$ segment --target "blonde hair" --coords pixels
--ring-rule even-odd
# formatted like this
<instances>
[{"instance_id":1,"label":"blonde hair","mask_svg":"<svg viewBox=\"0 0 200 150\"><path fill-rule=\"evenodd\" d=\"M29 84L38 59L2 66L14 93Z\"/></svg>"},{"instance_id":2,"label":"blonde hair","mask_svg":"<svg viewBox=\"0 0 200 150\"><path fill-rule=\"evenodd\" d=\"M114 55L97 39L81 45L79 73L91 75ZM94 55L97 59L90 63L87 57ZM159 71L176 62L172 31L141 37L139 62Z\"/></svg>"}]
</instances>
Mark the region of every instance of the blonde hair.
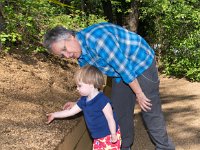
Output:
<instances>
[{"instance_id":1,"label":"blonde hair","mask_svg":"<svg viewBox=\"0 0 200 150\"><path fill-rule=\"evenodd\" d=\"M87 65L83 67L78 70L75 74L75 80L78 84L78 82L82 82L86 84L93 84L94 86L94 88L96 88L100 90L101 89L102 89L105 82L104 81L104 77L102 73L95 67L90 65Z\"/></svg>"}]
</instances>

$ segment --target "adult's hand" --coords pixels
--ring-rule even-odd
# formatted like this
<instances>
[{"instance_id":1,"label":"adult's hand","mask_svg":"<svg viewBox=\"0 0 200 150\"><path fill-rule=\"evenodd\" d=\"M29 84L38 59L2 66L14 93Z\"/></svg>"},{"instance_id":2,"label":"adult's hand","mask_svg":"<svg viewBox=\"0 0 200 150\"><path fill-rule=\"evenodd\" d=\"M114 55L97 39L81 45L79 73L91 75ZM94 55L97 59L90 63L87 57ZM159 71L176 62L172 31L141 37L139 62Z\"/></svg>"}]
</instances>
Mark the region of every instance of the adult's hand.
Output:
<instances>
[{"instance_id":1,"label":"adult's hand","mask_svg":"<svg viewBox=\"0 0 200 150\"><path fill-rule=\"evenodd\" d=\"M133 91L136 95L137 100L142 110L146 112L146 111L151 110L151 105L152 107L151 101L147 98L143 92L137 79L133 80L133 81L129 83L129 85Z\"/></svg>"},{"instance_id":2,"label":"adult's hand","mask_svg":"<svg viewBox=\"0 0 200 150\"><path fill-rule=\"evenodd\" d=\"M151 105L152 107L151 100L148 99L143 92L138 93L136 95L137 101L142 110L146 112L149 110L151 110Z\"/></svg>"},{"instance_id":3,"label":"adult's hand","mask_svg":"<svg viewBox=\"0 0 200 150\"><path fill-rule=\"evenodd\" d=\"M64 104L63 109L64 110L68 109L66 110L68 110L72 108L76 103L77 102L68 102Z\"/></svg>"}]
</instances>

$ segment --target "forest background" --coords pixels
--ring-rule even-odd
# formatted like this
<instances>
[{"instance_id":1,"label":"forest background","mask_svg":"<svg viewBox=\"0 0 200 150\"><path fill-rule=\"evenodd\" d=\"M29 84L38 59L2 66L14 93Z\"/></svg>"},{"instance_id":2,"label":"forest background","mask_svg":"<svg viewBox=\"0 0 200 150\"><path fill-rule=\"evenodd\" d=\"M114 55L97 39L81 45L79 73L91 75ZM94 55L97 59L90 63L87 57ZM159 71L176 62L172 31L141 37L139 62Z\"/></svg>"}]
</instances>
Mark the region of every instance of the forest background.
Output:
<instances>
[{"instance_id":1,"label":"forest background","mask_svg":"<svg viewBox=\"0 0 200 150\"><path fill-rule=\"evenodd\" d=\"M114 23L124 27L139 34L147 40L154 49L156 53L160 71L168 75L172 75L178 77L184 77L192 81L200 81L200 41L200 0L36 0L0 0L0 46L4 53L12 53L12 49L24 52L22 53L44 53L45 55L49 55L43 47L42 42L44 33L51 28L58 25L62 25L69 29L79 30L95 23L106 21Z\"/></svg>"}]
</instances>

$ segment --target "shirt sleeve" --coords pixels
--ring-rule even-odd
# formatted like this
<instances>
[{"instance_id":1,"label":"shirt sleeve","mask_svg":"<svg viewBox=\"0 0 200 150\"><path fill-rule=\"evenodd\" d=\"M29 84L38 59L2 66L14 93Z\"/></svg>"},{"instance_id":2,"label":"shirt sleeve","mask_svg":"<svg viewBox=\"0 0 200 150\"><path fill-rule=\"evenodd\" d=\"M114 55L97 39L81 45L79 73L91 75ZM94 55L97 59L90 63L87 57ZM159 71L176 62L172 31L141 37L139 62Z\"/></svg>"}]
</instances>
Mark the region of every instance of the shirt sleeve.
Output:
<instances>
[{"instance_id":1,"label":"shirt sleeve","mask_svg":"<svg viewBox=\"0 0 200 150\"><path fill-rule=\"evenodd\" d=\"M104 107L108 104L106 103L109 103L109 101L107 97L103 95L102 95L100 100L97 102L99 102L98 105L101 111L102 109L103 111Z\"/></svg>"},{"instance_id":2,"label":"shirt sleeve","mask_svg":"<svg viewBox=\"0 0 200 150\"><path fill-rule=\"evenodd\" d=\"M123 54L118 42L117 41L116 36L115 38L112 34L106 33L104 34L103 34L101 39L97 41L97 49L96 49L99 56L105 60L110 66L112 66L115 71L120 75L124 82L129 83L133 81L136 77L135 73L133 70L130 60Z\"/></svg>"},{"instance_id":3,"label":"shirt sleeve","mask_svg":"<svg viewBox=\"0 0 200 150\"><path fill-rule=\"evenodd\" d=\"M77 102L77 104L82 110L84 106L84 97L81 97Z\"/></svg>"}]
</instances>

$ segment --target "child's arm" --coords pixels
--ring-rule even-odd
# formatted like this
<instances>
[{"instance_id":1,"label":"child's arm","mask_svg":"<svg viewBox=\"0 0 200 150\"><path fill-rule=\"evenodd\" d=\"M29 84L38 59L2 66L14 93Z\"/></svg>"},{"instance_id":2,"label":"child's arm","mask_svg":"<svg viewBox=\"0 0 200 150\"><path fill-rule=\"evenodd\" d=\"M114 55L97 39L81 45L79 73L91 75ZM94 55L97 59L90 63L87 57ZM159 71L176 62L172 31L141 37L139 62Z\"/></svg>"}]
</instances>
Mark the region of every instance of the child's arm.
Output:
<instances>
[{"instance_id":1,"label":"child's arm","mask_svg":"<svg viewBox=\"0 0 200 150\"><path fill-rule=\"evenodd\" d=\"M112 108L110 104L111 103L107 103L105 107L103 108L103 112L107 120L109 128L111 133L111 137L112 143L115 143L117 141L116 126L115 120L114 120Z\"/></svg>"},{"instance_id":2,"label":"child's arm","mask_svg":"<svg viewBox=\"0 0 200 150\"><path fill-rule=\"evenodd\" d=\"M71 109L76 103L77 102L66 102L63 107L63 110L67 109Z\"/></svg>"},{"instance_id":3,"label":"child's arm","mask_svg":"<svg viewBox=\"0 0 200 150\"><path fill-rule=\"evenodd\" d=\"M48 119L47 124L48 124L54 120L56 118L63 118L72 116L80 112L81 111L80 107L76 104L71 108L72 109L66 110L61 111L48 114L47 115Z\"/></svg>"}]
</instances>

